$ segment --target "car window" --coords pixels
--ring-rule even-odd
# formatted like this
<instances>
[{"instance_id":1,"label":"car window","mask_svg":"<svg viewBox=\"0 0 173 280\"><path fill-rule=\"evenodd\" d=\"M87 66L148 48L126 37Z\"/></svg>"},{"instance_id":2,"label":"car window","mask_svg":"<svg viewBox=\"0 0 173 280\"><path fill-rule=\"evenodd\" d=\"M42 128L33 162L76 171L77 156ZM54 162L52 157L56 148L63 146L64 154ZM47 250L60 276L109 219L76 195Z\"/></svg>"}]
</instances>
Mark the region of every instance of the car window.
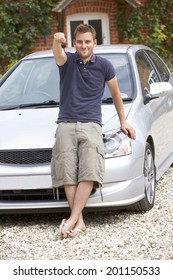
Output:
<instances>
[{"instance_id":1,"label":"car window","mask_svg":"<svg viewBox=\"0 0 173 280\"><path fill-rule=\"evenodd\" d=\"M110 61L113 65L115 69L119 87L123 99L130 99L132 98L133 88L132 80L130 67L127 55L125 54L107 54L103 56ZM110 95L108 88L106 86L103 98L109 97Z\"/></svg>"},{"instance_id":2,"label":"car window","mask_svg":"<svg viewBox=\"0 0 173 280\"><path fill-rule=\"evenodd\" d=\"M52 100L58 103L60 99L59 84L59 72L53 56L48 58L43 58L22 60L1 86L0 89L0 107L9 106L17 106L25 104L41 103ZM130 69L127 57L125 54L103 54L102 56L108 59L112 63L115 68L120 90L123 98L124 99L132 98L132 82ZM104 92L103 99L108 98L112 102L110 99L111 95L107 87L106 87Z\"/></svg>"},{"instance_id":3,"label":"car window","mask_svg":"<svg viewBox=\"0 0 173 280\"><path fill-rule=\"evenodd\" d=\"M167 67L163 61L162 61L158 55L151 51L148 50L144 51L148 54L156 66L157 69L161 79L161 81L165 81L165 82L169 81L170 75L169 71Z\"/></svg>"},{"instance_id":4,"label":"car window","mask_svg":"<svg viewBox=\"0 0 173 280\"><path fill-rule=\"evenodd\" d=\"M135 57L138 70L140 80L142 89L143 95L146 95L150 90L150 84L156 82L160 82L158 75L147 57L143 51L138 51Z\"/></svg>"},{"instance_id":5,"label":"car window","mask_svg":"<svg viewBox=\"0 0 173 280\"><path fill-rule=\"evenodd\" d=\"M1 106L6 106L23 104L36 103L44 102L49 100L53 100L58 103L59 99L59 77L58 68L53 58L47 58L45 59L40 59L26 60L22 61L1 86L0 91L0 102Z\"/></svg>"}]
</instances>

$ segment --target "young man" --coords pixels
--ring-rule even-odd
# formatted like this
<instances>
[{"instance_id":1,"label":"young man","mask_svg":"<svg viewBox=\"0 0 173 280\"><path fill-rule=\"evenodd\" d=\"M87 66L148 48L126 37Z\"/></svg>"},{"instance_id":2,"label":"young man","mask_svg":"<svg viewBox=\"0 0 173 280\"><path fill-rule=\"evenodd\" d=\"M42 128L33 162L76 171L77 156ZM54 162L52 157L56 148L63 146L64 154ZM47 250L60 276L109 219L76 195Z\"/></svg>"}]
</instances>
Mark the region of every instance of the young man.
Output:
<instances>
[{"instance_id":1,"label":"young man","mask_svg":"<svg viewBox=\"0 0 173 280\"><path fill-rule=\"evenodd\" d=\"M101 100L106 82L110 91L119 117L121 128L130 138L135 139L135 131L125 120L123 105L114 70L112 64L102 57L94 55L93 50L97 43L96 38L96 31L92 26L84 24L80 24L76 29L74 33L74 45L76 53L65 52L61 45L67 42L64 33L59 32L54 34L53 49L54 56L60 72L60 108L58 122L59 123L56 134L56 139L52 156L52 178L54 187L64 186L68 202L71 209L70 217L66 220L63 220L60 226L60 238L73 237L86 230L86 227L83 218L82 212L92 191L94 181L102 185L104 173L104 152L102 131L101 124Z\"/></svg>"}]
</instances>

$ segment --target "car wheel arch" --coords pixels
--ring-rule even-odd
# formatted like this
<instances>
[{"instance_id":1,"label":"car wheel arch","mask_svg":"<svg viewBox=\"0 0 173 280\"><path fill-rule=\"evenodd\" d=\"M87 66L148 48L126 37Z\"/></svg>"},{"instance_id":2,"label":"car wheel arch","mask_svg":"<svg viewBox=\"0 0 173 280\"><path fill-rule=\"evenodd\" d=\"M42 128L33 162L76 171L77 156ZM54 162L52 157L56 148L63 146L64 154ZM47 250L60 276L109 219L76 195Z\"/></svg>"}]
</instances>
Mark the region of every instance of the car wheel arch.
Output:
<instances>
[{"instance_id":1,"label":"car wheel arch","mask_svg":"<svg viewBox=\"0 0 173 280\"><path fill-rule=\"evenodd\" d=\"M143 169L145 182L144 187L144 194L145 194L144 198L133 205L130 209L140 212L144 212L148 211L152 209L154 205L155 196L156 182L156 169L154 159L154 143L152 137L148 137L146 143L145 147L144 162ZM148 167L147 165L146 161L149 161Z\"/></svg>"},{"instance_id":2,"label":"car wheel arch","mask_svg":"<svg viewBox=\"0 0 173 280\"><path fill-rule=\"evenodd\" d=\"M155 150L154 141L152 137L153 136L148 136L147 141L146 139L146 143L148 143L151 147L153 155L154 161L155 164Z\"/></svg>"}]
</instances>

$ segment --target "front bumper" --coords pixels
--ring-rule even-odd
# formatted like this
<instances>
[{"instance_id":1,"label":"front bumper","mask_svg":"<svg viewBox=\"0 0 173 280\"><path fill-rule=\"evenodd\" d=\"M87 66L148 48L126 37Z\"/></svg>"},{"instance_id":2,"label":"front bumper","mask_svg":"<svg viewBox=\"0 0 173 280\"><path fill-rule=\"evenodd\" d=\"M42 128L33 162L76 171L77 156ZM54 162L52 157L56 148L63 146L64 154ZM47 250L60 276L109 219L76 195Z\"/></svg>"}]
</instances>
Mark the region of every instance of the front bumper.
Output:
<instances>
[{"instance_id":1,"label":"front bumper","mask_svg":"<svg viewBox=\"0 0 173 280\"><path fill-rule=\"evenodd\" d=\"M52 188L52 183L50 173L50 168L49 164L44 166L25 167L5 166L1 166L0 171L0 212L11 211L15 212L16 211L23 213L25 210L33 212L49 211L54 212L68 210L69 208L66 198L63 196L59 196L59 191L55 194ZM86 205L86 210L93 209L98 210L104 208L109 209L113 207L121 208L125 208L141 200L144 196L144 187L145 183L142 168L143 162L142 158L133 160L131 156L127 156L122 159L122 157L118 158L106 159L105 164L106 169L104 183L101 189L103 200L99 188L95 188L90 196ZM13 198L15 193L21 193L26 191L33 194L39 190L52 192L52 197L49 199L15 199L4 199L2 194L5 192L13 192Z\"/></svg>"}]
</instances>

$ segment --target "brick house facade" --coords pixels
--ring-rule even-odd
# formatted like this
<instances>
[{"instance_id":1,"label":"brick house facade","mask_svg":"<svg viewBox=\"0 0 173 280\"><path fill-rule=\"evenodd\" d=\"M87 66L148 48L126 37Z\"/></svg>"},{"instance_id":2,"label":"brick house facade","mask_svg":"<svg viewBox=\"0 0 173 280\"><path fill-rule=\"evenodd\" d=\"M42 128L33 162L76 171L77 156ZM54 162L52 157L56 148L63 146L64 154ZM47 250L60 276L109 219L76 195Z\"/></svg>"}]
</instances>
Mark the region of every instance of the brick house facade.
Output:
<instances>
[{"instance_id":1,"label":"brick house facade","mask_svg":"<svg viewBox=\"0 0 173 280\"><path fill-rule=\"evenodd\" d=\"M117 26L116 17L117 12L122 6L128 9L136 8L140 6L145 4L148 0L99 0L60 0L62 1L57 1L57 5L52 9L52 14L53 18L51 26L51 34L47 37L40 37L36 42L35 47L33 51L43 50L47 50L52 48L52 42L53 34L58 31L66 33L67 42L67 46L72 46L72 32L76 25L80 22L88 23L92 25L96 24L95 28L100 37L100 44L115 44L120 42Z\"/></svg>"}]
</instances>

